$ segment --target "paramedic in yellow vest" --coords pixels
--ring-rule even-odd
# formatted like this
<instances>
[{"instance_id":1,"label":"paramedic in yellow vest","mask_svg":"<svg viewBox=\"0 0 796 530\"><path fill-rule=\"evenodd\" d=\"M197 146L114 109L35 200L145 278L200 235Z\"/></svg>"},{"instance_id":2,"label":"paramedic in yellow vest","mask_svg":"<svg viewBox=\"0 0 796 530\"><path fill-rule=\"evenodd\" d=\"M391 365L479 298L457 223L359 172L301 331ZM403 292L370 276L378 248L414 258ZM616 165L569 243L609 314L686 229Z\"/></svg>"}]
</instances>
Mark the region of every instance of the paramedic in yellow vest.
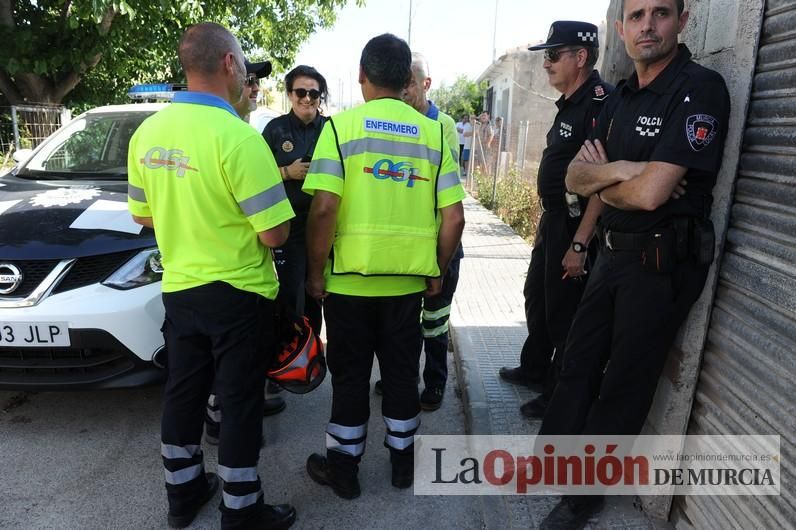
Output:
<instances>
[{"instance_id":1,"label":"paramedic in yellow vest","mask_svg":"<svg viewBox=\"0 0 796 530\"><path fill-rule=\"evenodd\" d=\"M465 222L461 202L465 194L458 177L458 164L444 138L441 124L422 116L400 99L411 78L411 52L406 42L389 33L370 39L361 54L359 80L365 104L331 117L321 133L303 189L313 195L308 224L308 290L315 298L323 298L328 340L327 359L333 386L332 414L326 429L326 455L311 454L306 468L313 481L330 486L339 497L351 499L359 496L358 466L364 451L369 413L370 377L374 355L378 358L383 385L382 417L386 425L385 445L389 450L392 469L391 482L396 488L409 488L413 481L413 437L419 425L418 366L422 343L420 315L423 294L434 295L441 291L442 278L459 243Z\"/></svg>"},{"instance_id":2,"label":"paramedic in yellow vest","mask_svg":"<svg viewBox=\"0 0 796 530\"><path fill-rule=\"evenodd\" d=\"M239 118L232 106L241 96L246 71L240 45L233 35L217 24L204 23L188 28L179 43L179 58L187 79L188 91L176 94L172 103L142 123L129 145L129 208L136 221L155 230L164 270L162 286L166 318L164 331L168 356L168 377L165 388L161 432L161 450L165 471L169 526L179 529L188 526L201 508L214 495L222 478L221 528L265 527L288 528L297 516L292 505L265 505L257 466L260 448L265 372L275 347L273 316L278 285L270 252L286 240L293 215L273 157L258 132ZM203 414L214 378L222 409L217 474L205 472L201 447Z\"/></svg>"}]
</instances>

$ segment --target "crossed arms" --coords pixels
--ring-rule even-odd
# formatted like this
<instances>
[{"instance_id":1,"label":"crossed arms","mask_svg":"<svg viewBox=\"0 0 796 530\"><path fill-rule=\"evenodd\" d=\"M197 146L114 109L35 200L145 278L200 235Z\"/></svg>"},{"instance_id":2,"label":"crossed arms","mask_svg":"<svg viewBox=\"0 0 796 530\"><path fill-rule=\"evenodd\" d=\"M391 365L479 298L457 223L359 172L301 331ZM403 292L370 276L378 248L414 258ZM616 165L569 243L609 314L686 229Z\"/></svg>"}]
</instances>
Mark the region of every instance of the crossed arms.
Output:
<instances>
[{"instance_id":1,"label":"crossed arms","mask_svg":"<svg viewBox=\"0 0 796 530\"><path fill-rule=\"evenodd\" d=\"M684 194L686 182L684 177L688 168L665 162L634 162L623 160L609 162L605 150L599 140L591 141L587 140L569 166L565 182L568 190L587 197L597 193L602 201L619 209L653 211L672 198L678 198Z\"/></svg>"}]
</instances>

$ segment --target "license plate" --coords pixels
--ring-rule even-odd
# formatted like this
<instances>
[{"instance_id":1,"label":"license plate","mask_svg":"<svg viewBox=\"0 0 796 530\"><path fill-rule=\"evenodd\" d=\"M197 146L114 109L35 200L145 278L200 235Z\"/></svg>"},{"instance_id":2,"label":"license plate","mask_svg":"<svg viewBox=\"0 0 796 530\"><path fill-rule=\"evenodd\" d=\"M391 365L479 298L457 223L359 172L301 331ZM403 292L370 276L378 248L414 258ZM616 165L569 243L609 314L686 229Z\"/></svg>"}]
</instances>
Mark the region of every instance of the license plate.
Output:
<instances>
[{"instance_id":1,"label":"license plate","mask_svg":"<svg viewBox=\"0 0 796 530\"><path fill-rule=\"evenodd\" d=\"M68 324L64 322L0 322L0 346L31 347L39 347L70 346Z\"/></svg>"}]
</instances>

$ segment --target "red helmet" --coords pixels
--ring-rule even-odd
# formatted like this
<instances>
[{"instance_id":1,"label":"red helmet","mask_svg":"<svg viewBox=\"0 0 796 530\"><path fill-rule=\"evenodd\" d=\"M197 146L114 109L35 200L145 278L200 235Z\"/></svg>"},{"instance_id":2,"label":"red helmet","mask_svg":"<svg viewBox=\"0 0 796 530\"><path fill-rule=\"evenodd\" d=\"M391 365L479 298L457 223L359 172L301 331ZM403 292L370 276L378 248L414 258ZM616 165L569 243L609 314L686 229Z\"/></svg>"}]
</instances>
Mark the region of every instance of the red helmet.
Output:
<instances>
[{"instance_id":1,"label":"red helmet","mask_svg":"<svg viewBox=\"0 0 796 530\"><path fill-rule=\"evenodd\" d=\"M266 375L286 390L295 393L301 394L310 392L322 383L327 371L322 340L313 331L306 317L293 319L289 328L289 333L282 335L283 339L279 346L277 354Z\"/></svg>"}]
</instances>

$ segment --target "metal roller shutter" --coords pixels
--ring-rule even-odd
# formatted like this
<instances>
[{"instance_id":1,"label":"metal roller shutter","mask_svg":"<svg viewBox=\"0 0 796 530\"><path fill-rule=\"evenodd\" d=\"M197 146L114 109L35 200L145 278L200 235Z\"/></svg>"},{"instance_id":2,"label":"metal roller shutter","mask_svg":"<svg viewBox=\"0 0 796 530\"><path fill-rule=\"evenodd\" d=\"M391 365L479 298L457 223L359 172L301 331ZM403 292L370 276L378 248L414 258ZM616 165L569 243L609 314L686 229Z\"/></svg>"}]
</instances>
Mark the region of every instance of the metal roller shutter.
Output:
<instances>
[{"instance_id":1,"label":"metal roller shutter","mask_svg":"<svg viewBox=\"0 0 796 530\"><path fill-rule=\"evenodd\" d=\"M689 434L779 434L781 438L781 497L681 497L676 499L672 520L680 525L701 528L787 528L793 524L796 507L794 485L796 454L796 406L794 402L796 374L796 0L768 0L766 9L729 228L720 267L719 278L702 366L689 427Z\"/></svg>"}]
</instances>

